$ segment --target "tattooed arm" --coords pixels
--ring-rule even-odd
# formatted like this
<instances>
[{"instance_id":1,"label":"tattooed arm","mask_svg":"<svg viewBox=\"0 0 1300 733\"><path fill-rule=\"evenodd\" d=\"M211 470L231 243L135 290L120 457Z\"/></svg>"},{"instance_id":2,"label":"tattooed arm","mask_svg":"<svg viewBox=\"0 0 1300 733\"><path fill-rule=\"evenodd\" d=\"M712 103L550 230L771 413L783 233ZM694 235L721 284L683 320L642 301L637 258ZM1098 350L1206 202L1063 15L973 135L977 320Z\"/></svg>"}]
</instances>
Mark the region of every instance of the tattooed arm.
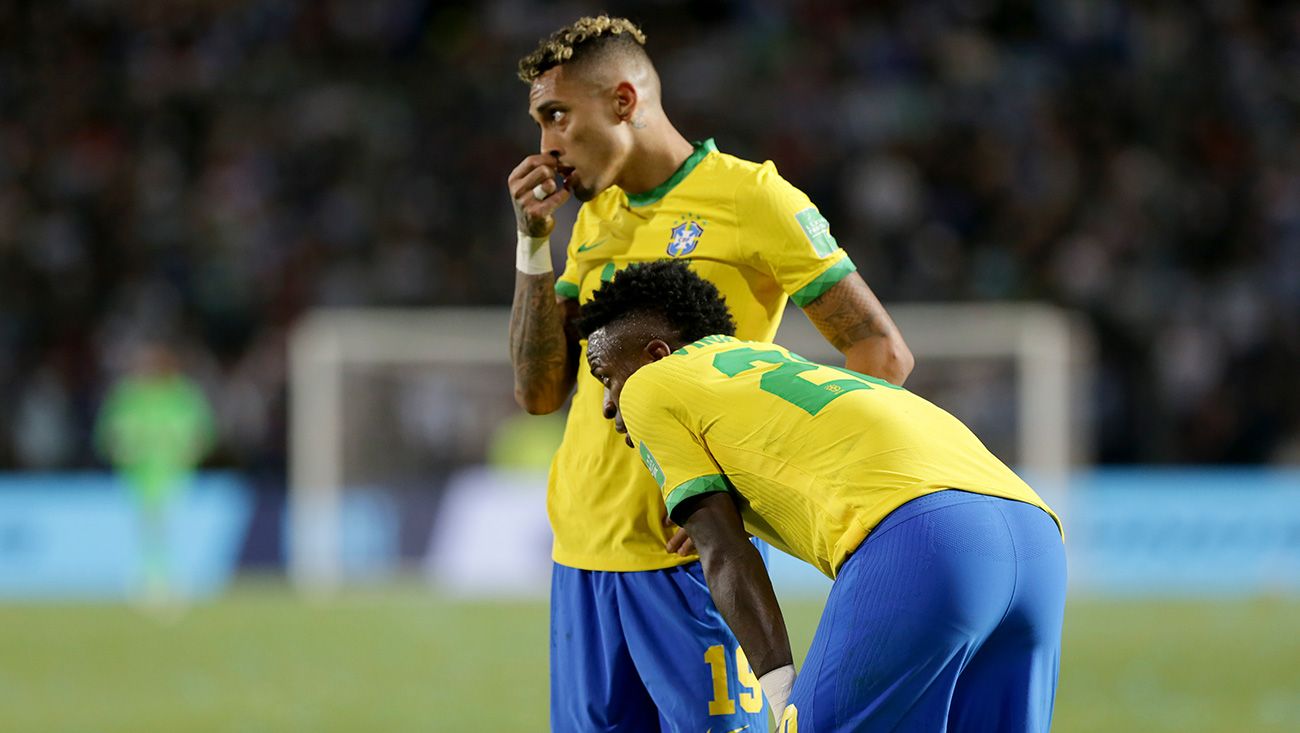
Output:
<instances>
[{"instance_id":1,"label":"tattooed arm","mask_svg":"<svg viewBox=\"0 0 1300 733\"><path fill-rule=\"evenodd\" d=\"M578 339L572 324L578 313L577 301L556 297L548 250L532 251L543 259L539 267L517 268L515 290L510 325L510 351L514 374L514 389L517 403L532 415L554 412L563 405L576 382ZM548 238L554 228L553 212L570 197L569 191L557 186L553 156L529 155L513 170L508 179L518 232L536 238Z\"/></svg>"},{"instance_id":2,"label":"tattooed arm","mask_svg":"<svg viewBox=\"0 0 1300 733\"><path fill-rule=\"evenodd\" d=\"M846 356L846 368L883 379L900 386L910 373L914 364L914 359L899 330L865 281L856 273L851 273L803 308L804 312L829 342Z\"/></svg>"},{"instance_id":3,"label":"tattooed arm","mask_svg":"<svg viewBox=\"0 0 1300 733\"><path fill-rule=\"evenodd\" d=\"M530 276L516 271L516 284L510 324L510 345L514 376L515 397L518 404L531 414L545 414L560 409L576 383L576 366L578 358L578 338L572 324L577 315L578 303L568 298L557 299L554 289L554 277L550 274Z\"/></svg>"}]
</instances>

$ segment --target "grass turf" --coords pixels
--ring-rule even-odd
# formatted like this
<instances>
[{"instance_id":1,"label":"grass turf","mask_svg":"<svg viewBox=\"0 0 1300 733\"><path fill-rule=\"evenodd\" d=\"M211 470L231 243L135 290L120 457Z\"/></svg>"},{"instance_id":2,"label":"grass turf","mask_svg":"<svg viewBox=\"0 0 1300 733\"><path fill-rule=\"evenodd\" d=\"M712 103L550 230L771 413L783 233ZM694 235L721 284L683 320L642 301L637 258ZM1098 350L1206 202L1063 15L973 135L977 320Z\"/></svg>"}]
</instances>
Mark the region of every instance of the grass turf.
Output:
<instances>
[{"instance_id":1,"label":"grass turf","mask_svg":"<svg viewBox=\"0 0 1300 733\"><path fill-rule=\"evenodd\" d=\"M545 603L457 602L440 598L418 585L402 584L349 593L328 603L308 603L275 582L244 581L222 599L194 608L175 621L161 621L125 605L0 605L0 731L83 732L148 731L539 731L547 728L547 627ZM1220 731L1236 733L1300 730L1300 600L1124 601L1073 598L1067 615L1062 672L1054 731ZM821 606L816 603L785 604L797 656L808 646Z\"/></svg>"}]
</instances>

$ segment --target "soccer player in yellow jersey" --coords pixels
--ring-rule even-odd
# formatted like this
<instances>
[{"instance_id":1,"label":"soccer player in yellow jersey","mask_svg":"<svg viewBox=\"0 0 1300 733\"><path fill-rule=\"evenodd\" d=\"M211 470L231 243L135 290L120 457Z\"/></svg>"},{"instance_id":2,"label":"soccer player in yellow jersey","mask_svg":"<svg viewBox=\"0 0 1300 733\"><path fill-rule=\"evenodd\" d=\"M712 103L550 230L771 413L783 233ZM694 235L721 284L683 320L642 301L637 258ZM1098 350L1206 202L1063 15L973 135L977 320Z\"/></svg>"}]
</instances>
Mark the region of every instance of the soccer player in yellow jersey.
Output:
<instances>
[{"instance_id":1,"label":"soccer player in yellow jersey","mask_svg":"<svg viewBox=\"0 0 1300 733\"><path fill-rule=\"evenodd\" d=\"M579 330L589 337L587 356L591 372L607 389L603 413L627 436L660 488L669 514L694 539L716 606L739 639L784 731L1048 731L1056 686L1065 591L1065 552L1057 519L1041 499L953 416L901 387L845 369L814 364L774 344L736 340L733 321L717 289L679 261L630 266L605 285L582 307ZM812 646L797 681L783 619L764 568L746 531L813 565L835 581Z\"/></svg>"},{"instance_id":2,"label":"soccer player in yellow jersey","mask_svg":"<svg viewBox=\"0 0 1300 733\"><path fill-rule=\"evenodd\" d=\"M724 154L710 141L691 143L673 127L660 103L660 83L639 30L626 19L584 18L556 32L520 63L520 75L529 85L529 112L540 128L540 151L524 159L507 178L519 234L515 296L510 337L517 400L531 413L547 413L561 408L577 385L563 441L549 472L548 509L554 535L551 604L551 724L556 731L763 730L767 721L762 696L737 643L708 597L697 556L667 522L658 488L600 413L602 387L588 375L572 319L597 287L629 264L667 257L686 261L728 295L742 338L764 341L772 338L788 298L799 304L854 369L900 384L911 369L912 357L890 319L829 231L828 223L804 194L780 177L772 163L756 164ZM554 277L547 240L554 226L552 213L572 196L581 202L562 275Z\"/></svg>"}]
</instances>

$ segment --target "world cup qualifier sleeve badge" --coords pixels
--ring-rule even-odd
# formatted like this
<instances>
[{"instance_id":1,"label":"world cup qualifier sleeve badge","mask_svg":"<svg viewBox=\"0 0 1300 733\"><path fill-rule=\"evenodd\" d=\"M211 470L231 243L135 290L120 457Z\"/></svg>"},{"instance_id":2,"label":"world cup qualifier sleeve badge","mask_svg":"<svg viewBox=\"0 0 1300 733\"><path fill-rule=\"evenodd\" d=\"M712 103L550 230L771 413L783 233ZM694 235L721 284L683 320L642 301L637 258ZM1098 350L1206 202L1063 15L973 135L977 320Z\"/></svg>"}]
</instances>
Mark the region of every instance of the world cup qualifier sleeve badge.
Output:
<instances>
[{"instance_id":1,"label":"world cup qualifier sleeve badge","mask_svg":"<svg viewBox=\"0 0 1300 733\"><path fill-rule=\"evenodd\" d=\"M704 232L703 226L708 222L704 220L695 220L689 212L686 217L677 221L671 230L669 243L666 252L673 257L680 257L688 255L696 249L700 237Z\"/></svg>"}]
</instances>

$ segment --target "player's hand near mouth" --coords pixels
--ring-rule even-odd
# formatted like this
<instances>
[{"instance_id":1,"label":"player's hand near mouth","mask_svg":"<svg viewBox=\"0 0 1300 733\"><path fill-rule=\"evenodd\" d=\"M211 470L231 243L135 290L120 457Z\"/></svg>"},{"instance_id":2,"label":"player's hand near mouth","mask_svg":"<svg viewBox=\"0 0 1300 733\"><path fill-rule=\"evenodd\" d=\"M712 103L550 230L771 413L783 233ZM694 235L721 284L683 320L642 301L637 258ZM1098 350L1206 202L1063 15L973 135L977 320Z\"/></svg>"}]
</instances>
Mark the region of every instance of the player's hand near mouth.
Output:
<instances>
[{"instance_id":1,"label":"player's hand near mouth","mask_svg":"<svg viewBox=\"0 0 1300 733\"><path fill-rule=\"evenodd\" d=\"M534 154L525 158L511 173L508 179L508 186L512 200L519 232L535 238L548 237L554 227L553 213L571 197L570 191L556 182L557 174L562 170L569 171L573 170L562 166L554 155L544 154ZM537 194L544 194L540 199Z\"/></svg>"}]
</instances>

